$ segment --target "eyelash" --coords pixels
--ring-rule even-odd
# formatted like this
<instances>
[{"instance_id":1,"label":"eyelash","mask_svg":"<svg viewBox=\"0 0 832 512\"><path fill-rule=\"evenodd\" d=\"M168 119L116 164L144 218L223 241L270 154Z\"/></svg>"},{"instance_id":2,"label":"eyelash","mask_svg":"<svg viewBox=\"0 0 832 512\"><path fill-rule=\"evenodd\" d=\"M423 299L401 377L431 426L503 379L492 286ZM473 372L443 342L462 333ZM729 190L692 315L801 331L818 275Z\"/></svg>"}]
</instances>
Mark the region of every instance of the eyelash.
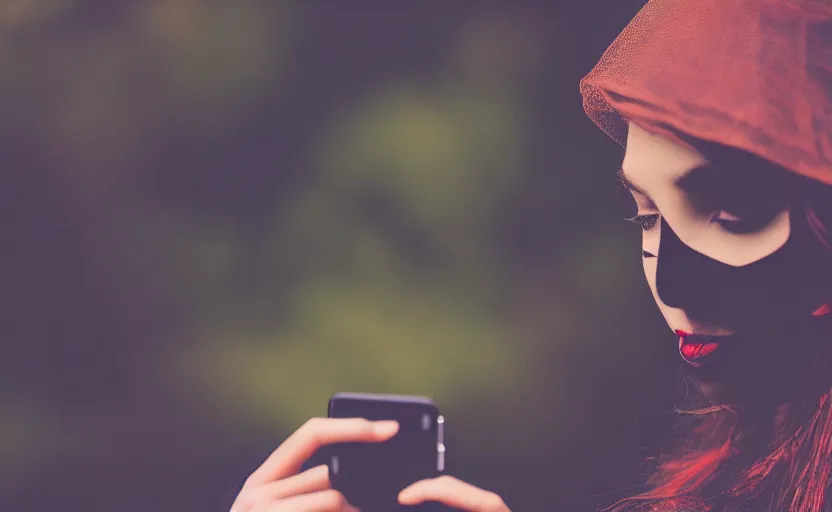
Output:
<instances>
[{"instance_id":1,"label":"eyelash","mask_svg":"<svg viewBox=\"0 0 832 512\"><path fill-rule=\"evenodd\" d=\"M654 228L660 217L660 214L640 214L633 217L624 219L626 220L640 225L643 231L648 231ZM725 229L733 232L746 221L743 219L735 220L723 219L715 216L710 220L719 224Z\"/></svg>"},{"instance_id":2,"label":"eyelash","mask_svg":"<svg viewBox=\"0 0 832 512\"><path fill-rule=\"evenodd\" d=\"M640 225L643 231L648 231L652 229L656 224L659 218L659 214L640 214L633 217L624 219L626 220Z\"/></svg>"}]
</instances>

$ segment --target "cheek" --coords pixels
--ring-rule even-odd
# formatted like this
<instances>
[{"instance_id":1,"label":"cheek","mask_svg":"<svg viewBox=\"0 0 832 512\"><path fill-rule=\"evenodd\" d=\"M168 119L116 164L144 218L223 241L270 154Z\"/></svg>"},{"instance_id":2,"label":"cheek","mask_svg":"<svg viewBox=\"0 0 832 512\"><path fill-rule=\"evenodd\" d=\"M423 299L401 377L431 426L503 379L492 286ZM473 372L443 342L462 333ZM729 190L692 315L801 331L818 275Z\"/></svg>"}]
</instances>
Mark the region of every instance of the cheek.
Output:
<instances>
[{"instance_id":1,"label":"cheek","mask_svg":"<svg viewBox=\"0 0 832 512\"><path fill-rule=\"evenodd\" d=\"M662 221L660 218L655 225L648 231L644 231L642 234L642 250L654 255L658 255L660 238L660 232Z\"/></svg>"},{"instance_id":2,"label":"cheek","mask_svg":"<svg viewBox=\"0 0 832 512\"><path fill-rule=\"evenodd\" d=\"M642 256L642 263L643 269L647 283L655 300L661 307L661 303L656 292L657 257L646 257ZM642 232L642 251L650 254L654 256L658 254L658 225L651 230Z\"/></svg>"},{"instance_id":3,"label":"cheek","mask_svg":"<svg viewBox=\"0 0 832 512\"><path fill-rule=\"evenodd\" d=\"M706 221L682 214L678 211L670 212L665 219L680 241L690 249L711 259L735 267L739 267L751 264L770 255L782 247L790 238L790 210L783 210L776 215L765 227L757 231L739 234L730 232L716 225L710 224ZM645 237L645 242L658 251L658 225L648 235L653 238Z\"/></svg>"},{"instance_id":4,"label":"cheek","mask_svg":"<svg viewBox=\"0 0 832 512\"><path fill-rule=\"evenodd\" d=\"M643 267L646 280L652 295L661 313L671 328L674 326L674 310L663 303L657 293L656 281L657 263L657 258L654 257L650 258L643 258ZM685 325L684 323L675 322L677 327ZM676 310L676 317L679 314L680 310Z\"/></svg>"},{"instance_id":5,"label":"cheek","mask_svg":"<svg viewBox=\"0 0 832 512\"><path fill-rule=\"evenodd\" d=\"M657 258L642 258L643 269L647 283L656 302L661 308L662 304L657 294L656 288Z\"/></svg>"}]
</instances>

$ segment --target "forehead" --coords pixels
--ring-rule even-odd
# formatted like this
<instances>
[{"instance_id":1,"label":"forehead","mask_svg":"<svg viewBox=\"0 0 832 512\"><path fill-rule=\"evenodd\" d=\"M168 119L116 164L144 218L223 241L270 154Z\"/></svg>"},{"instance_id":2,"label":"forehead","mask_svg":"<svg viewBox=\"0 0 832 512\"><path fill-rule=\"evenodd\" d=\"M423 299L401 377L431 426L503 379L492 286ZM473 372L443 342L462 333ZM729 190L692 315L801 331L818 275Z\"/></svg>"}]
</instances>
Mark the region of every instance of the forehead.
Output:
<instances>
[{"instance_id":1,"label":"forehead","mask_svg":"<svg viewBox=\"0 0 832 512\"><path fill-rule=\"evenodd\" d=\"M641 186L648 186L649 182L664 181L677 181L689 170L706 162L706 158L701 153L663 137L649 133L631 121L629 125L627 144L622 169L627 178L635 184Z\"/></svg>"},{"instance_id":2,"label":"forehead","mask_svg":"<svg viewBox=\"0 0 832 512\"><path fill-rule=\"evenodd\" d=\"M760 157L732 147L702 142L702 149L708 156L690 147L648 132L634 123L629 123L627 144L621 173L632 189L651 192L659 190L668 185L677 185L689 192L699 190L701 194L707 188L709 194L717 190L742 190L744 195L750 195L762 200L774 200L795 199L805 187L806 179Z\"/></svg>"}]
</instances>

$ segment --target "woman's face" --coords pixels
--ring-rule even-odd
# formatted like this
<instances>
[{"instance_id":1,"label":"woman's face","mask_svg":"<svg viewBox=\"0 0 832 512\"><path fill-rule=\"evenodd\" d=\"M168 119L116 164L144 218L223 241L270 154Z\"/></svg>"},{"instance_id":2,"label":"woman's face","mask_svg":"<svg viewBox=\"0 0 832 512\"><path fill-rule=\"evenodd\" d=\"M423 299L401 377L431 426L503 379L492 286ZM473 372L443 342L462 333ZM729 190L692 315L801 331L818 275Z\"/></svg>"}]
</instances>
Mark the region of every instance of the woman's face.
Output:
<instances>
[{"instance_id":1,"label":"woman's face","mask_svg":"<svg viewBox=\"0 0 832 512\"><path fill-rule=\"evenodd\" d=\"M814 283L811 272L818 253L810 235L795 233L804 229L797 220L804 212L795 207L800 188L792 174L743 158L712 162L699 152L648 132L631 122L620 178L638 206L635 221L641 225L644 273L654 298L669 327L680 336L680 351L686 360L696 366L726 341L768 332L782 332L794 318L810 317L813 310L822 304L816 290L807 290L807 283Z\"/></svg>"}]
</instances>

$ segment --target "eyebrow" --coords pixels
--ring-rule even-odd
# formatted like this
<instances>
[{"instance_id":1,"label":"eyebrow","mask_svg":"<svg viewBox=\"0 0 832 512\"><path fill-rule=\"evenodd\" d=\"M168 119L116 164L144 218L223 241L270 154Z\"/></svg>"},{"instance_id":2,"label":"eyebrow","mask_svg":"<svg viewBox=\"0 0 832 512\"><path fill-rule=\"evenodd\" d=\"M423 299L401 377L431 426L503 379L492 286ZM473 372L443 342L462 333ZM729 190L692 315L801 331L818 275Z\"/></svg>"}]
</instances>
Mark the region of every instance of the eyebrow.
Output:
<instances>
[{"instance_id":1,"label":"eyebrow","mask_svg":"<svg viewBox=\"0 0 832 512\"><path fill-rule=\"evenodd\" d=\"M626 176L625 172L621 166L617 172L617 177L619 181L626 190L636 192L649 198L649 195L642 189L636 185Z\"/></svg>"}]
</instances>

